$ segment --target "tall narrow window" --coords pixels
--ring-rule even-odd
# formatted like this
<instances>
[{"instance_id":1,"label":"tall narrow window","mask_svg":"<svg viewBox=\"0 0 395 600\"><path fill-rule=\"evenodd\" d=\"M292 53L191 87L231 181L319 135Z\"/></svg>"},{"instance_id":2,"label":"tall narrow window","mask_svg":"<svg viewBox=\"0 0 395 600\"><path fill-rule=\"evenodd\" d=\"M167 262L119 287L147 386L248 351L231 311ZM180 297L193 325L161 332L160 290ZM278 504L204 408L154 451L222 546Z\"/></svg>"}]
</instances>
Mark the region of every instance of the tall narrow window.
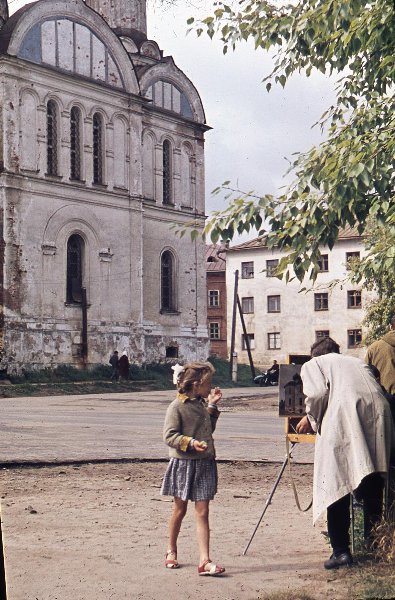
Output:
<instances>
[{"instance_id":1,"label":"tall narrow window","mask_svg":"<svg viewBox=\"0 0 395 600\"><path fill-rule=\"evenodd\" d=\"M58 175L58 134L57 111L56 103L52 100L49 100L47 104L47 175Z\"/></svg>"},{"instance_id":2,"label":"tall narrow window","mask_svg":"<svg viewBox=\"0 0 395 600\"><path fill-rule=\"evenodd\" d=\"M73 180L81 180L81 121L80 110L76 107L71 108L70 123L70 178Z\"/></svg>"},{"instance_id":3,"label":"tall narrow window","mask_svg":"<svg viewBox=\"0 0 395 600\"><path fill-rule=\"evenodd\" d=\"M175 281L174 274L174 257L170 251L166 251L162 254L161 261L161 310L164 312L171 312L176 310L175 302L174 285Z\"/></svg>"},{"instance_id":4,"label":"tall narrow window","mask_svg":"<svg viewBox=\"0 0 395 600\"><path fill-rule=\"evenodd\" d=\"M169 141L165 140L163 144L163 204L172 204L172 166L171 145Z\"/></svg>"},{"instance_id":5,"label":"tall narrow window","mask_svg":"<svg viewBox=\"0 0 395 600\"><path fill-rule=\"evenodd\" d=\"M67 246L67 303L81 303L82 299L83 256L84 246L84 242L80 235L74 234L69 238Z\"/></svg>"},{"instance_id":6,"label":"tall narrow window","mask_svg":"<svg viewBox=\"0 0 395 600\"><path fill-rule=\"evenodd\" d=\"M93 117L93 183L98 184L103 184L104 180L103 175L103 123L101 115L96 112Z\"/></svg>"}]
</instances>

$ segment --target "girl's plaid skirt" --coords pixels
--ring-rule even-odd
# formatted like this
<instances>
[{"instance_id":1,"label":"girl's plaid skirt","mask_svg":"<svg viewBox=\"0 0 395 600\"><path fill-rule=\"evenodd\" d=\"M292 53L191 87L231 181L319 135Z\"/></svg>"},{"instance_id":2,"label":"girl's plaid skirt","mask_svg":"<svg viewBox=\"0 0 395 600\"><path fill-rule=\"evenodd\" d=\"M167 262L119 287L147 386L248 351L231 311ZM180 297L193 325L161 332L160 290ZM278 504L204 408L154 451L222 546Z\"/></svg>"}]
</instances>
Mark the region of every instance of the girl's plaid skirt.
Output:
<instances>
[{"instance_id":1,"label":"girl's plaid skirt","mask_svg":"<svg viewBox=\"0 0 395 600\"><path fill-rule=\"evenodd\" d=\"M205 501L212 500L217 491L218 478L216 462L214 458L210 459L185 459L171 458L162 483L160 494L173 496L183 500L200 501Z\"/></svg>"}]
</instances>

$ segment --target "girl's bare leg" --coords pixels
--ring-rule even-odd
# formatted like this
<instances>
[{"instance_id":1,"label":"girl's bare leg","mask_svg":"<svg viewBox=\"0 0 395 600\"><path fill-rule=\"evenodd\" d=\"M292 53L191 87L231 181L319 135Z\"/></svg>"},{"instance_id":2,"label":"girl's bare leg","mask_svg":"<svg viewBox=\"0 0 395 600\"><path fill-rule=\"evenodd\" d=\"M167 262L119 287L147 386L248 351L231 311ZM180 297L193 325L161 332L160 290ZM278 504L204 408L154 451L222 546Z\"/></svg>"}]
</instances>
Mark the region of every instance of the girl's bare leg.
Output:
<instances>
[{"instance_id":1,"label":"girl's bare leg","mask_svg":"<svg viewBox=\"0 0 395 600\"><path fill-rule=\"evenodd\" d=\"M200 556L199 565L200 567L205 561L209 560L209 544L210 540L209 517L209 501L196 501L195 504L196 528L197 532L197 538Z\"/></svg>"},{"instance_id":2,"label":"girl's bare leg","mask_svg":"<svg viewBox=\"0 0 395 600\"><path fill-rule=\"evenodd\" d=\"M170 519L169 524L169 545L168 550L177 555L177 541L183 519L187 511L188 501L184 501L179 498L175 497L174 502L173 512Z\"/></svg>"}]
</instances>

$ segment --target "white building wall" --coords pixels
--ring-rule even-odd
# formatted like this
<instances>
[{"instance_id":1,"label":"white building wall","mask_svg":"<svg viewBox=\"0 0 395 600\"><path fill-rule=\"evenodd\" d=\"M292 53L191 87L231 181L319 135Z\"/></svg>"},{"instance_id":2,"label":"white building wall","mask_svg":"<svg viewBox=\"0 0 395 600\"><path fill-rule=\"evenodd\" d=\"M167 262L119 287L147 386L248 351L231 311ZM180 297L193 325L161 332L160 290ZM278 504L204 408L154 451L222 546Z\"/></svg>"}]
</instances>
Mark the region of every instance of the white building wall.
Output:
<instances>
[{"instance_id":1,"label":"white building wall","mask_svg":"<svg viewBox=\"0 0 395 600\"><path fill-rule=\"evenodd\" d=\"M312 291L300 292L303 287L310 289L313 284L306 279L301 285L296 278L288 284L274 277L266 277L266 260L280 259L284 255L279 251L265 248L253 249L231 249L227 254L227 269L226 273L228 298L233 298L236 269L239 273L238 292L240 300L250 297L254 299L254 314L244 314L247 332L254 335L254 348L252 352L255 365L263 367L271 365L274 358L280 362L288 362L289 355L309 354L311 345L316 342L316 331L329 331L329 335L339 343L342 352L363 358L365 352L364 348L348 348L348 330L360 329L363 316L363 308L372 296L368 291L347 281L346 252L359 251L363 254L363 246L360 239L345 239L337 242L332 251L323 248L321 253L329 255L329 271L320 273ZM247 351L242 349L242 325L238 314L236 327L235 350L238 355L238 361L244 363L248 362ZM362 290L362 308L348 308L347 291ZM315 306L314 293L328 293L328 310L316 311ZM250 279L242 279L242 262L254 262L254 277ZM268 296L280 296L281 312L268 312ZM268 333L280 333L280 349L269 349ZM228 344L230 347L232 320L232 302L228 302ZM331 287L329 283L335 280L341 280L337 286Z\"/></svg>"}]
</instances>

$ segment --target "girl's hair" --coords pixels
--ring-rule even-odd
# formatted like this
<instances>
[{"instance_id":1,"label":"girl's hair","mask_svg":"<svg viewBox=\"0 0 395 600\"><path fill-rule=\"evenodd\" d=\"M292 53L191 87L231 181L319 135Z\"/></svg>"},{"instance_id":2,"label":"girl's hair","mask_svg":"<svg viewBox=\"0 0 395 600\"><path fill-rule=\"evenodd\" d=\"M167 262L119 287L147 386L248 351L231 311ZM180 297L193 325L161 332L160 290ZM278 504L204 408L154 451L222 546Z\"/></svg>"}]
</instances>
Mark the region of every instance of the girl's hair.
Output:
<instances>
[{"instance_id":1,"label":"girl's hair","mask_svg":"<svg viewBox=\"0 0 395 600\"><path fill-rule=\"evenodd\" d=\"M180 393L187 393L191 391L195 382L202 383L214 374L215 370L212 364L208 362L193 362L185 365L183 371L180 372L177 381L177 388Z\"/></svg>"}]
</instances>

